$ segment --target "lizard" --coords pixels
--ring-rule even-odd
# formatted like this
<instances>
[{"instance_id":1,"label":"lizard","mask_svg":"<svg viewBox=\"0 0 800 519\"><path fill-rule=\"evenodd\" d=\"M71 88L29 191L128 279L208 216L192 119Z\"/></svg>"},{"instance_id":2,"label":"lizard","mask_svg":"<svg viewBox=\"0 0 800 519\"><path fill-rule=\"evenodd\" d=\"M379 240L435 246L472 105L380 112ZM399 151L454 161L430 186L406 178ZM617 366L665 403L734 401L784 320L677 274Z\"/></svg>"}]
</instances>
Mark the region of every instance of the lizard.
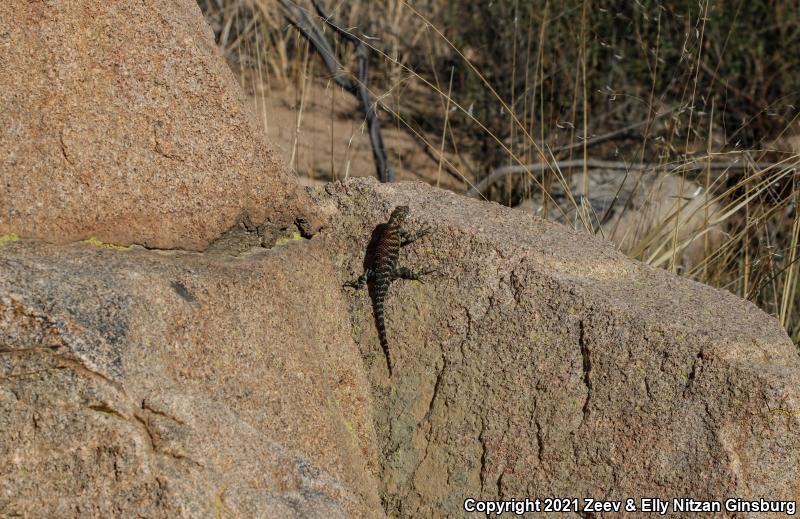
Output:
<instances>
[{"instance_id":1,"label":"lizard","mask_svg":"<svg viewBox=\"0 0 800 519\"><path fill-rule=\"evenodd\" d=\"M372 300L373 312L380 344L386 358L389 375L392 375L393 364L391 359L385 323L384 306L386 296L392 281L399 278L422 281L421 276L430 274L434 271L418 273L406 268L398 266L399 253L401 248L412 243L430 232L427 227L415 233L408 232L403 225L409 214L409 206L401 205L394 209L387 223L379 225L375 230L372 241L368 248L364 273L357 279L344 285L359 290L369 283L370 293Z\"/></svg>"}]
</instances>

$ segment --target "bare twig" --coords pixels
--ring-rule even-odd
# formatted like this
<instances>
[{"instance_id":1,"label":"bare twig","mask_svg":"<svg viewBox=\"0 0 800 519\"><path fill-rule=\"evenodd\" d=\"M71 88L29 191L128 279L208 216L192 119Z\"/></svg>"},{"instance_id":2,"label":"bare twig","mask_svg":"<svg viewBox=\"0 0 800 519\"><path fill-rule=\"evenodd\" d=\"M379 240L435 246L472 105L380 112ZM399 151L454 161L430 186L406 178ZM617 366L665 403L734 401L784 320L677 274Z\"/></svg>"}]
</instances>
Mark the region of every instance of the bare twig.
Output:
<instances>
[{"instance_id":1,"label":"bare twig","mask_svg":"<svg viewBox=\"0 0 800 519\"><path fill-rule=\"evenodd\" d=\"M585 162L587 169L597 169L631 171L667 171L671 173L678 171L695 171L707 169L743 169L750 168L765 169L776 165L772 163L755 163L743 161L735 161L715 162L710 164L698 162L694 163L690 162L676 165L649 163L628 163L620 161L610 161L594 159L574 159L550 163L543 163L515 166L507 166L498 168L492 171L490 175L468 190L467 195L472 196L483 194L488 187L508 176L523 174L534 173L555 168L559 170L574 167L583 167Z\"/></svg>"},{"instance_id":2,"label":"bare twig","mask_svg":"<svg viewBox=\"0 0 800 519\"><path fill-rule=\"evenodd\" d=\"M358 66L357 77L354 81L338 60L330 43L320 29L312 22L307 11L290 0L279 0L281 6L284 10L284 16L311 44L320 56L336 84L359 100L359 106L367 122L378 179L384 182L393 182L395 177L393 169L388 160L378 120L377 104L373 99L367 87L368 75L368 51L363 42L342 28L326 11L320 0L312 0L313 5L325 24L329 26L337 33L355 46Z\"/></svg>"},{"instance_id":3,"label":"bare twig","mask_svg":"<svg viewBox=\"0 0 800 519\"><path fill-rule=\"evenodd\" d=\"M655 115L651 118L631 124L627 126L602 135L596 136L588 139L585 143L582 141L558 147L551 150L555 153L585 146L590 147L598 144L630 133L634 130L653 122L674 112L677 108L677 105Z\"/></svg>"}]
</instances>

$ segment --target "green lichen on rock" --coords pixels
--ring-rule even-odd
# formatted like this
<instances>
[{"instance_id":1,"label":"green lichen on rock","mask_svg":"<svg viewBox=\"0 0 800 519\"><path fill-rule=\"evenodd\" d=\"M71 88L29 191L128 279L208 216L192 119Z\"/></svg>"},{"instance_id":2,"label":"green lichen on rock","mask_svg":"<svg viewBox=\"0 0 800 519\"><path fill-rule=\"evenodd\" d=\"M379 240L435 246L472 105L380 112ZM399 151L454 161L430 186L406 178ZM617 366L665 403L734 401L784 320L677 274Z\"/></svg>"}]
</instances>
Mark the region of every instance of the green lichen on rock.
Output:
<instances>
[{"instance_id":1,"label":"green lichen on rock","mask_svg":"<svg viewBox=\"0 0 800 519\"><path fill-rule=\"evenodd\" d=\"M293 241L299 241L303 239L301 234L297 231L293 231L289 236L283 236L278 238L275 243L276 247L285 245Z\"/></svg>"},{"instance_id":2,"label":"green lichen on rock","mask_svg":"<svg viewBox=\"0 0 800 519\"><path fill-rule=\"evenodd\" d=\"M131 248L128 246L122 246L104 242L95 237L90 237L82 242L93 246L98 247L114 250L128 250Z\"/></svg>"},{"instance_id":3,"label":"green lichen on rock","mask_svg":"<svg viewBox=\"0 0 800 519\"><path fill-rule=\"evenodd\" d=\"M227 485L222 485L218 490L214 497L213 504L214 513L216 518L221 518L226 517L232 514L232 510L226 505L224 501L223 496L227 489Z\"/></svg>"},{"instance_id":4,"label":"green lichen on rock","mask_svg":"<svg viewBox=\"0 0 800 519\"><path fill-rule=\"evenodd\" d=\"M10 234L4 234L0 235L0 247L1 247L7 243L19 240L19 236L16 234L12 233Z\"/></svg>"}]
</instances>

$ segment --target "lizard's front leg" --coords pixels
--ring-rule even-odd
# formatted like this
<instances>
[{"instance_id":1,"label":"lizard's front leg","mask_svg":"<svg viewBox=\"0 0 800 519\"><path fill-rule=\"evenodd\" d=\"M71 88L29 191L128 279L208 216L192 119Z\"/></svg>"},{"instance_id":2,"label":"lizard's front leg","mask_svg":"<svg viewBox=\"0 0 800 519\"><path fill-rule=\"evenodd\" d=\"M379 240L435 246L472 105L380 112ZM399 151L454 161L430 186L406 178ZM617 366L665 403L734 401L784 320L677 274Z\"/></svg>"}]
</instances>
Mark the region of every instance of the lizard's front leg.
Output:
<instances>
[{"instance_id":1,"label":"lizard's front leg","mask_svg":"<svg viewBox=\"0 0 800 519\"><path fill-rule=\"evenodd\" d=\"M401 241L400 246L403 247L412 243L430 233L430 228L427 226L425 226L419 230L414 232L410 232L404 229L400 229L400 237Z\"/></svg>"},{"instance_id":2,"label":"lizard's front leg","mask_svg":"<svg viewBox=\"0 0 800 519\"><path fill-rule=\"evenodd\" d=\"M371 277L372 277L373 273L372 269L367 269L361 276L354 281L349 282L344 284L344 286L355 288L357 290L362 289L367 283Z\"/></svg>"}]
</instances>

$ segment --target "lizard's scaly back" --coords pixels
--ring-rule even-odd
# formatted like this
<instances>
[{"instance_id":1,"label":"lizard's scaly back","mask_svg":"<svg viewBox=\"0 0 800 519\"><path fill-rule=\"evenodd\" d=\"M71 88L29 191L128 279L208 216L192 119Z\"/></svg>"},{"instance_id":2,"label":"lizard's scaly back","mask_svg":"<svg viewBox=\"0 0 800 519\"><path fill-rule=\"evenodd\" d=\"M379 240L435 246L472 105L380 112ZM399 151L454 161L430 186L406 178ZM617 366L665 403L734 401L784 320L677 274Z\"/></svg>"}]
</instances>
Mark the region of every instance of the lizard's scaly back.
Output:
<instances>
[{"instance_id":1,"label":"lizard's scaly back","mask_svg":"<svg viewBox=\"0 0 800 519\"><path fill-rule=\"evenodd\" d=\"M390 372L392 368L384 318L384 301L396 269L401 245L401 228L409 213L409 206L398 206L393 211L377 244L374 271L373 305L380 343L386 355Z\"/></svg>"}]
</instances>

